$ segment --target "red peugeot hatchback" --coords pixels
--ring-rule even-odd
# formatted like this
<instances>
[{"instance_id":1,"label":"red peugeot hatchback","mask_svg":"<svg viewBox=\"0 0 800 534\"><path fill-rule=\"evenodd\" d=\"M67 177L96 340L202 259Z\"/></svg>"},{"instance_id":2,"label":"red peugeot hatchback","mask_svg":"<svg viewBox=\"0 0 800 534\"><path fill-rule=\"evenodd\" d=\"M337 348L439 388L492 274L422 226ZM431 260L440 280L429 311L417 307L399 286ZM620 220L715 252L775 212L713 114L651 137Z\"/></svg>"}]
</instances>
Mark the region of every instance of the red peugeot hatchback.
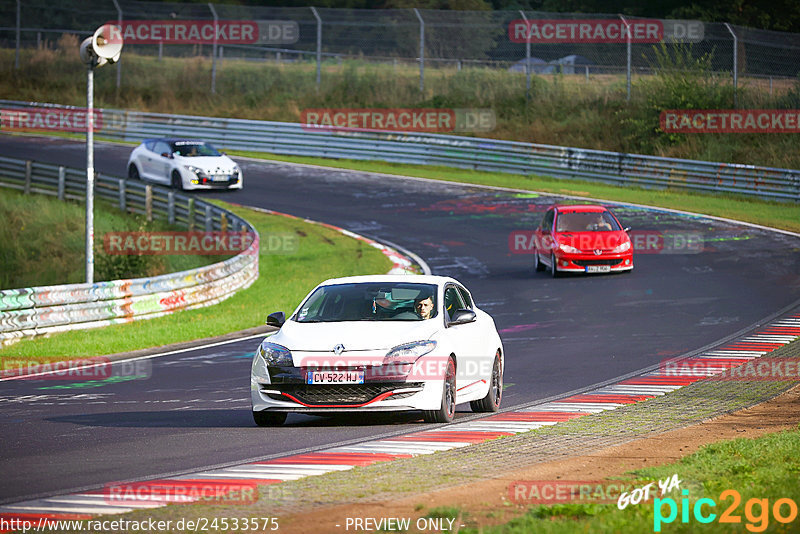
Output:
<instances>
[{"instance_id":1,"label":"red peugeot hatchback","mask_svg":"<svg viewBox=\"0 0 800 534\"><path fill-rule=\"evenodd\" d=\"M554 278L564 272L603 273L629 271L633 270L633 255L632 244L627 232L629 228L623 229L616 217L606 207L598 205L554 205L548 209L535 233L534 244L534 264L537 271L543 270L547 267Z\"/></svg>"}]
</instances>

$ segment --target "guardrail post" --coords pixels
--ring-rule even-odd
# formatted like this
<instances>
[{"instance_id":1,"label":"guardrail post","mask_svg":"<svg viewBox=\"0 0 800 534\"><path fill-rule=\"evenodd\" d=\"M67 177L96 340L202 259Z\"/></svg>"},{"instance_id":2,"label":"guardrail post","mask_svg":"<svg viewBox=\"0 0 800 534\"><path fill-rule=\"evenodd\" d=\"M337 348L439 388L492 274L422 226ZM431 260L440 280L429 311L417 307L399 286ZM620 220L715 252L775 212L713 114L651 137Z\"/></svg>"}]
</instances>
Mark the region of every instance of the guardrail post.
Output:
<instances>
[{"instance_id":1,"label":"guardrail post","mask_svg":"<svg viewBox=\"0 0 800 534\"><path fill-rule=\"evenodd\" d=\"M146 220L151 223L152 220L152 185L145 185L145 210Z\"/></svg>"},{"instance_id":2,"label":"guardrail post","mask_svg":"<svg viewBox=\"0 0 800 534\"><path fill-rule=\"evenodd\" d=\"M189 232L194 231L195 221L195 198L189 198L187 206L187 228Z\"/></svg>"},{"instance_id":3,"label":"guardrail post","mask_svg":"<svg viewBox=\"0 0 800 534\"><path fill-rule=\"evenodd\" d=\"M321 58L322 36L322 21L315 7L309 6L317 22L316 61L316 83L318 89L321 83Z\"/></svg>"},{"instance_id":4,"label":"guardrail post","mask_svg":"<svg viewBox=\"0 0 800 534\"><path fill-rule=\"evenodd\" d=\"M25 175L24 194L30 194L31 190L32 170L32 160L27 160L25 166Z\"/></svg>"},{"instance_id":5,"label":"guardrail post","mask_svg":"<svg viewBox=\"0 0 800 534\"><path fill-rule=\"evenodd\" d=\"M211 210L211 206L206 204L205 209L205 217L204 215L205 231L208 232L213 232L213 220Z\"/></svg>"},{"instance_id":6,"label":"guardrail post","mask_svg":"<svg viewBox=\"0 0 800 534\"><path fill-rule=\"evenodd\" d=\"M227 232L228 224L227 216L223 211L220 216L220 231L224 233L225 232Z\"/></svg>"},{"instance_id":7,"label":"guardrail post","mask_svg":"<svg viewBox=\"0 0 800 534\"><path fill-rule=\"evenodd\" d=\"M175 224L175 194L173 191L169 191L167 196L168 200L168 224L172 225Z\"/></svg>"},{"instance_id":8,"label":"guardrail post","mask_svg":"<svg viewBox=\"0 0 800 534\"><path fill-rule=\"evenodd\" d=\"M119 193L118 197L119 207L120 211L126 212L126 183L124 179L118 179L118 189Z\"/></svg>"},{"instance_id":9,"label":"guardrail post","mask_svg":"<svg viewBox=\"0 0 800 534\"><path fill-rule=\"evenodd\" d=\"M58 200L63 201L65 196L65 182L66 178L65 173L65 166L59 166L58 173L58 191L57 196Z\"/></svg>"}]
</instances>

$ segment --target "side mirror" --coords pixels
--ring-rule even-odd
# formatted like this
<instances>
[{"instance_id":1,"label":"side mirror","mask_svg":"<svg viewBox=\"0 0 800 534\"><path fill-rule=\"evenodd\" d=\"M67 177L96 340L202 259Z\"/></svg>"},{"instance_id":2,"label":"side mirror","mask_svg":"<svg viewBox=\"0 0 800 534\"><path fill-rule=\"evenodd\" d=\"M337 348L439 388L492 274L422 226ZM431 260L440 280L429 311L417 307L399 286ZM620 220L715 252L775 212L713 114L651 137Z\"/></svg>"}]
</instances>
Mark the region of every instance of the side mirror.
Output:
<instances>
[{"instance_id":1,"label":"side mirror","mask_svg":"<svg viewBox=\"0 0 800 534\"><path fill-rule=\"evenodd\" d=\"M173 159L173 155L167 152L163 152L162 154L161 152L161 156L165 158L172 159Z\"/></svg>"},{"instance_id":2,"label":"side mirror","mask_svg":"<svg viewBox=\"0 0 800 534\"><path fill-rule=\"evenodd\" d=\"M622 230L627 233L628 232L630 232L631 228L632 227L626 227Z\"/></svg>"},{"instance_id":3,"label":"side mirror","mask_svg":"<svg viewBox=\"0 0 800 534\"><path fill-rule=\"evenodd\" d=\"M266 322L266 325L275 327L280 328L284 324L286 320L284 312L280 311L268 315Z\"/></svg>"},{"instance_id":4,"label":"side mirror","mask_svg":"<svg viewBox=\"0 0 800 534\"><path fill-rule=\"evenodd\" d=\"M474 311L466 309L459 309L454 312L452 319L448 322L448 326L452 325L463 324L473 322L476 320L476 314Z\"/></svg>"}]
</instances>

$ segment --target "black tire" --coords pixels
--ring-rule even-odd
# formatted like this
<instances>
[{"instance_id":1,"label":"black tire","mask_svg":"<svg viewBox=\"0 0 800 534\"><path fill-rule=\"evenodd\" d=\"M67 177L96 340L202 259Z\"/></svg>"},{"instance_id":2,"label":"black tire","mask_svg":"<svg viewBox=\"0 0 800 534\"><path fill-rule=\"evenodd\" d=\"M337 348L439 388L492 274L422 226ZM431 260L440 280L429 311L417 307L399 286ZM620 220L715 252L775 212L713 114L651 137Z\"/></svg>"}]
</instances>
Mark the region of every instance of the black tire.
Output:
<instances>
[{"instance_id":1,"label":"black tire","mask_svg":"<svg viewBox=\"0 0 800 534\"><path fill-rule=\"evenodd\" d=\"M551 253L551 267L550 269L552 278L558 278L560 275L557 269L557 260L554 254L555 253Z\"/></svg>"},{"instance_id":2,"label":"black tire","mask_svg":"<svg viewBox=\"0 0 800 534\"><path fill-rule=\"evenodd\" d=\"M177 170L173 170L171 176L171 188L178 190L183 190L182 178L181 178L180 174Z\"/></svg>"},{"instance_id":3,"label":"black tire","mask_svg":"<svg viewBox=\"0 0 800 534\"><path fill-rule=\"evenodd\" d=\"M538 272L544 271L545 267L543 263L541 262L539 256L538 251L536 248L534 251L534 263L535 271Z\"/></svg>"},{"instance_id":4,"label":"black tire","mask_svg":"<svg viewBox=\"0 0 800 534\"><path fill-rule=\"evenodd\" d=\"M256 424L261 427L281 426L287 419L287 413L283 412L276 412L264 410L262 411L253 411L253 418Z\"/></svg>"},{"instance_id":5,"label":"black tire","mask_svg":"<svg viewBox=\"0 0 800 534\"><path fill-rule=\"evenodd\" d=\"M498 412L502 400L503 382L502 358L499 349L494 361L490 385L487 395L483 399L476 401L471 401L470 406L473 412Z\"/></svg>"},{"instance_id":6,"label":"black tire","mask_svg":"<svg viewBox=\"0 0 800 534\"><path fill-rule=\"evenodd\" d=\"M449 423L453 421L455 412L456 400L456 369L453 357L449 357L443 387L440 409L436 410L424 410L424 421L431 423Z\"/></svg>"},{"instance_id":7,"label":"black tire","mask_svg":"<svg viewBox=\"0 0 800 534\"><path fill-rule=\"evenodd\" d=\"M140 175L138 169L135 164L131 164L128 170L128 175L129 179L134 180L141 180Z\"/></svg>"}]
</instances>

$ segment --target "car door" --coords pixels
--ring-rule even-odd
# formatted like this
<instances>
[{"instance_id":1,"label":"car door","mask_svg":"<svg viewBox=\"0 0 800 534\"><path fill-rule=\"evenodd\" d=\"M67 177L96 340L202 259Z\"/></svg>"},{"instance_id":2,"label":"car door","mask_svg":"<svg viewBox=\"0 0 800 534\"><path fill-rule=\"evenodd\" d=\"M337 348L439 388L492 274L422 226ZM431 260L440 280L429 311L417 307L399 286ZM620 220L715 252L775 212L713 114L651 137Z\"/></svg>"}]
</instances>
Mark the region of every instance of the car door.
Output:
<instances>
[{"instance_id":1,"label":"car door","mask_svg":"<svg viewBox=\"0 0 800 534\"><path fill-rule=\"evenodd\" d=\"M483 343L480 326L477 320L472 322L460 324L448 324L458 309L472 309L472 304L465 303L459 288L456 284L448 284L445 288L442 309L446 326L445 331L445 336L457 359L457 371L456 388L460 391L481 379L478 370L481 366L480 361L484 352L481 348Z\"/></svg>"},{"instance_id":2,"label":"car door","mask_svg":"<svg viewBox=\"0 0 800 534\"><path fill-rule=\"evenodd\" d=\"M155 143L153 152L149 154L151 158L152 171L150 179L163 183L170 183L170 173L172 162L171 156L172 150L167 142L159 140Z\"/></svg>"}]
</instances>

